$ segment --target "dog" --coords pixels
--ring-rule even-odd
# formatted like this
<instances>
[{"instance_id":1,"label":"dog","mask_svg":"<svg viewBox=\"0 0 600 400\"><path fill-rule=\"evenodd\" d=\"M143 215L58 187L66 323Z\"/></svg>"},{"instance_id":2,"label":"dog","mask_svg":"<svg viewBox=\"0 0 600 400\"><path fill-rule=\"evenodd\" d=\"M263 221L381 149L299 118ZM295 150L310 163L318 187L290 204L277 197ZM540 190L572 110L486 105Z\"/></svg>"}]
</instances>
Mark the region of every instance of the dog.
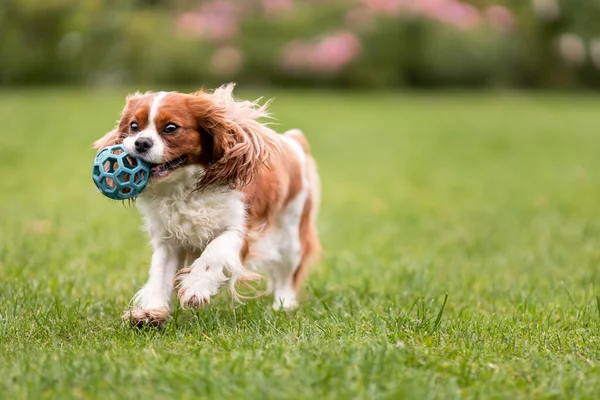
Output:
<instances>
[{"instance_id":1,"label":"dog","mask_svg":"<svg viewBox=\"0 0 600 400\"><path fill-rule=\"evenodd\" d=\"M127 97L126 104L116 127L93 144L96 149L121 143L130 154L151 164L150 180L147 187L134 201L143 218L153 250L147 283L133 296L132 307L122 316L136 325L162 326L170 315L172 293L175 289L182 308L201 308L224 287L229 287L234 296L239 296L235 285L267 276L269 291L274 293L273 309L291 310L298 306L297 293L309 266L317 260L321 251L316 222L320 199L320 182L314 158L310 154L308 142L302 132L297 129L278 134L262 121L269 116L267 103L237 100L233 95L234 84L227 84L211 92L200 90L195 93L159 92L136 93Z\"/></svg>"}]
</instances>

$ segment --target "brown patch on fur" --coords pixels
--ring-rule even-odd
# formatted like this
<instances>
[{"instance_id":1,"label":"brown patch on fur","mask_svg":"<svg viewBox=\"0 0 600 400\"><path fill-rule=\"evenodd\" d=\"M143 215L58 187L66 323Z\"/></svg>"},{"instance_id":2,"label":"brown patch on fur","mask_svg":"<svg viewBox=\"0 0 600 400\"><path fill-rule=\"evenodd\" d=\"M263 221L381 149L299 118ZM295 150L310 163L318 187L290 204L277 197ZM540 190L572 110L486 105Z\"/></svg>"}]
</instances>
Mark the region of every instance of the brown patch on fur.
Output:
<instances>
[{"instance_id":1,"label":"brown patch on fur","mask_svg":"<svg viewBox=\"0 0 600 400\"><path fill-rule=\"evenodd\" d=\"M208 134L212 141L212 152L210 161L203 175L198 183L198 188L204 188L216 184L225 184L234 189L241 189L248 185L256 176L261 166L267 164L269 156L277 152L277 146L265 131L268 129L258 122L244 124L227 114L231 111L216 101L212 94L205 93L200 91L188 98L188 106L196 118L199 131Z\"/></svg>"},{"instance_id":2,"label":"brown patch on fur","mask_svg":"<svg viewBox=\"0 0 600 400\"><path fill-rule=\"evenodd\" d=\"M164 162L188 155L188 163L207 165L208 159L205 153L212 151L212 145L210 140L205 140L203 134L198 128L198 124L195 115L189 108L188 104L189 100L192 96L184 94L174 93L169 93L164 99L153 122L165 145ZM162 133L165 127L172 122L179 127L175 133L170 134Z\"/></svg>"},{"instance_id":3,"label":"brown patch on fur","mask_svg":"<svg viewBox=\"0 0 600 400\"><path fill-rule=\"evenodd\" d=\"M241 257L242 264L245 264L250 255L250 240L248 234L246 234L244 238L244 240L240 254L240 259ZM249 224L246 225L247 231L249 231Z\"/></svg>"},{"instance_id":4,"label":"brown patch on fur","mask_svg":"<svg viewBox=\"0 0 600 400\"><path fill-rule=\"evenodd\" d=\"M313 157L307 153L307 171L310 189L309 195L305 204L301 218L300 225L300 239L302 250L302 256L301 261L294 275L293 282L294 289L298 290L299 286L306 275L310 266L317 261L322 252L322 247L319 239L316 221L320 199L320 182L317 171L316 163ZM306 139L302 137L306 143ZM309 148L302 146L306 149Z\"/></svg>"},{"instance_id":5,"label":"brown patch on fur","mask_svg":"<svg viewBox=\"0 0 600 400\"><path fill-rule=\"evenodd\" d=\"M271 168L262 168L254 181L243 189L249 207L247 233L242 251L242 262L259 255L252 254L252 245L257 238L274 224L276 216L299 194L303 187L301 164L295 152L287 143L283 142L280 153L271 160ZM302 258L294 277L294 287L297 289L308 268L319 256L321 249L316 227L316 216L320 193L319 182L316 170L316 165L313 158L307 153L307 163L309 182L311 190L303 209L300 226L300 238L302 250ZM300 138L306 142L302 134L291 136L295 139Z\"/></svg>"},{"instance_id":6,"label":"brown patch on fur","mask_svg":"<svg viewBox=\"0 0 600 400\"><path fill-rule=\"evenodd\" d=\"M310 196L305 204L301 218L300 227L300 239L302 251L302 256L300 264L294 274L293 281L293 286L295 290L298 290L300 285L307 273L309 268L319 257L322 251L315 222L311 216L315 212L313 200Z\"/></svg>"},{"instance_id":7,"label":"brown patch on fur","mask_svg":"<svg viewBox=\"0 0 600 400\"><path fill-rule=\"evenodd\" d=\"M280 152L271 158L270 168L263 166L259 171L255 179L242 190L245 195L246 201L249 206L246 239L242 251L242 261L251 257L251 247L253 240L253 236L257 236L270 226L274 224L276 215L292 200L302 191L302 171L300 163L294 151L287 143L283 142L280 147Z\"/></svg>"}]
</instances>

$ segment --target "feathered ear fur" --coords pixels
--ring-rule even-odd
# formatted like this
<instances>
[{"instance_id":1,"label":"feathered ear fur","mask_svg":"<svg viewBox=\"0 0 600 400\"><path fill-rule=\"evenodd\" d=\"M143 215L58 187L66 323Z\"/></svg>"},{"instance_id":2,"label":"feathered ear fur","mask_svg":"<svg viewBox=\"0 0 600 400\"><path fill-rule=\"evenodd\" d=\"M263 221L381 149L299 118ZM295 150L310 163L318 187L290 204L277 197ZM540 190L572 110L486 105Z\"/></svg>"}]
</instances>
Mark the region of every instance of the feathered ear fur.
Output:
<instances>
[{"instance_id":1,"label":"feathered ear fur","mask_svg":"<svg viewBox=\"0 0 600 400\"><path fill-rule=\"evenodd\" d=\"M95 141L93 145L93 147L99 150L100 149L117 144L118 141L120 137L117 128L116 128L106 134L101 138Z\"/></svg>"},{"instance_id":2,"label":"feathered ear fur","mask_svg":"<svg viewBox=\"0 0 600 400\"><path fill-rule=\"evenodd\" d=\"M256 102L244 101L237 101L232 94L234 85L230 84L217 89L214 93L198 92L191 98L191 108L196 118L200 130L211 136L213 143L211 162L207 167L204 174L200 179L198 187L202 188L217 183L224 183L233 189L239 189L249 184L257 173L261 165L268 163L270 157L279 150L276 141L276 134L257 119L268 117L267 104L260 105Z\"/></svg>"}]
</instances>

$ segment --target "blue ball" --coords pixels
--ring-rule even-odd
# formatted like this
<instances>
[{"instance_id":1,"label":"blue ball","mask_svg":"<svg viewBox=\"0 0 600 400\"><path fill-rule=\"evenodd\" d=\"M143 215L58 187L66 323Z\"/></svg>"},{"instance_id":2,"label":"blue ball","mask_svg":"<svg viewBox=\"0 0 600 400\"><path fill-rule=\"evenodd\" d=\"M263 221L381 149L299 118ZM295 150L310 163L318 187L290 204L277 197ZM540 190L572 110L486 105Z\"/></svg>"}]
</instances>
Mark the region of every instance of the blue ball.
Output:
<instances>
[{"instance_id":1,"label":"blue ball","mask_svg":"<svg viewBox=\"0 0 600 400\"><path fill-rule=\"evenodd\" d=\"M116 200L126 200L137 196L144 190L148 183L150 176L150 167L148 163L143 160L133 156L129 155L122 145L115 145L101 149L96 156L94 161L92 175L94 182L101 193L110 198Z\"/></svg>"}]
</instances>

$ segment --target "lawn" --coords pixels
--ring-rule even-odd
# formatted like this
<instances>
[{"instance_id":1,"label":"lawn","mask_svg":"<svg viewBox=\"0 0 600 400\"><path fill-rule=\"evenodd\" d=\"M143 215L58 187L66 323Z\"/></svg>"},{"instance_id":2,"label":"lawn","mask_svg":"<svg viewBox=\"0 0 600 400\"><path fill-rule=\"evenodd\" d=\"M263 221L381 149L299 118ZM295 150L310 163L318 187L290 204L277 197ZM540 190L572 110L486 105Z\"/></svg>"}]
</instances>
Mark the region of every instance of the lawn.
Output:
<instances>
[{"instance_id":1,"label":"lawn","mask_svg":"<svg viewBox=\"0 0 600 400\"><path fill-rule=\"evenodd\" d=\"M430 93L376 94L313 92L239 92L244 97L265 95L275 97L272 109L282 128L300 127L307 133L320 166L324 187L320 227L326 253L303 289L301 307L292 315L269 310L269 297L237 305L225 294L203 311L176 311L164 329L132 329L119 320L133 293L145 282L150 253L136 210L97 195L91 179L92 141L114 126L127 91L44 90L2 91L0 103L0 399L80 398L84 399L163 398L335 399L534 398L597 398L600 390L600 98L587 95Z\"/></svg>"}]
</instances>

